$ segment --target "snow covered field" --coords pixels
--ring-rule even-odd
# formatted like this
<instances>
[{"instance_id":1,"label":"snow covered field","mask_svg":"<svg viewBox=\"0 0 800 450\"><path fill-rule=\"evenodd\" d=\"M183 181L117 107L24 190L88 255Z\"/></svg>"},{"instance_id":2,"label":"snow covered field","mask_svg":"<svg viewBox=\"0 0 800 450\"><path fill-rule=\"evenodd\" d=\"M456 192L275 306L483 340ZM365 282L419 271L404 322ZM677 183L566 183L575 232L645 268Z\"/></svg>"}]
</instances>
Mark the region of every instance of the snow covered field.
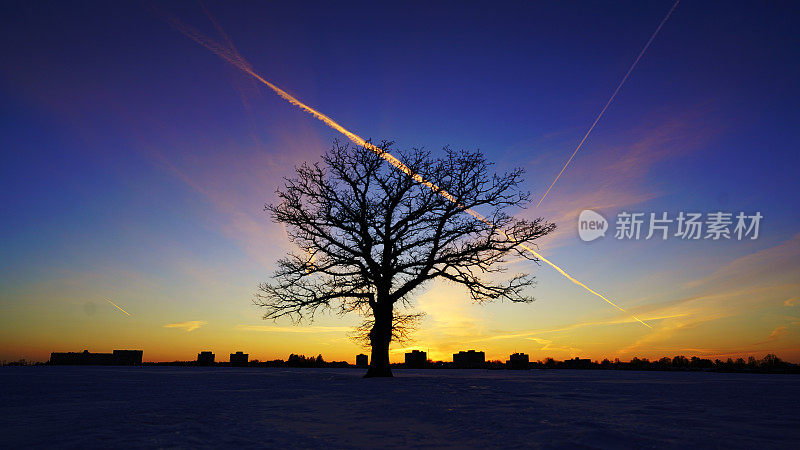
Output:
<instances>
[{"instance_id":1,"label":"snow covered field","mask_svg":"<svg viewBox=\"0 0 800 450\"><path fill-rule=\"evenodd\" d=\"M0 367L0 439L6 449L21 446L98 447L216 447L228 445L286 447L487 446L596 447L737 447L796 448L800 439L800 376L786 375L604 371L574 371L396 370L394 379L361 379L362 369L318 369L159 367Z\"/></svg>"}]
</instances>

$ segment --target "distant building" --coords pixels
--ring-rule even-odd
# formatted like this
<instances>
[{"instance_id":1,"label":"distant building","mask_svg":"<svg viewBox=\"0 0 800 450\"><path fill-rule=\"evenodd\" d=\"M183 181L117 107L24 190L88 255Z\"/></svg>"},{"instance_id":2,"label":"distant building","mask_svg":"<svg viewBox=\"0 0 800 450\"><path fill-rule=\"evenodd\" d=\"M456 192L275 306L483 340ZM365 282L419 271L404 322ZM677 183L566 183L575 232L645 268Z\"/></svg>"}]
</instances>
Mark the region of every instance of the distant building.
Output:
<instances>
[{"instance_id":1,"label":"distant building","mask_svg":"<svg viewBox=\"0 0 800 450\"><path fill-rule=\"evenodd\" d=\"M113 350L113 357L115 365L138 365L142 363L143 350Z\"/></svg>"},{"instance_id":2,"label":"distant building","mask_svg":"<svg viewBox=\"0 0 800 450\"><path fill-rule=\"evenodd\" d=\"M245 354L240 351L236 351L238 352L230 354L230 362L231 366L247 366L248 364L249 354ZM213 354L212 356L212 363L213 361Z\"/></svg>"},{"instance_id":3,"label":"distant building","mask_svg":"<svg viewBox=\"0 0 800 450\"><path fill-rule=\"evenodd\" d=\"M457 354L453 354L453 363L456 368L483 368L485 364L485 352L477 352L473 349L468 351L461 351Z\"/></svg>"},{"instance_id":4,"label":"distant building","mask_svg":"<svg viewBox=\"0 0 800 450\"><path fill-rule=\"evenodd\" d=\"M576 357L575 358L566 360L562 363L562 367L570 369L590 369L592 365L591 359L583 359Z\"/></svg>"},{"instance_id":5,"label":"distant building","mask_svg":"<svg viewBox=\"0 0 800 450\"><path fill-rule=\"evenodd\" d=\"M143 350L113 350L113 353L92 353L85 349L83 352L55 352L51 353L50 364L59 365L137 365L142 363Z\"/></svg>"},{"instance_id":6,"label":"distant building","mask_svg":"<svg viewBox=\"0 0 800 450\"><path fill-rule=\"evenodd\" d=\"M427 363L427 356L426 352L421 351L417 350L413 350L413 351L409 353L405 353L405 364L407 368L424 368Z\"/></svg>"},{"instance_id":7,"label":"distant building","mask_svg":"<svg viewBox=\"0 0 800 450\"><path fill-rule=\"evenodd\" d=\"M529 355L522 353L515 353L510 356L506 366L510 369L519 370L525 370L530 368L529 363Z\"/></svg>"},{"instance_id":8,"label":"distant building","mask_svg":"<svg viewBox=\"0 0 800 450\"><path fill-rule=\"evenodd\" d=\"M197 365L213 365L215 361L215 354L210 351L203 351L197 355Z\"/></svg>"},{"instance_id":9,"label":"distant building","mask_svg":"<svg viewBox=\"0 0 800 450\"><path fill-rule=\"evenodd\" d=\"M369 366L368 359L368 355L364 354L358 354L356 357L356 366L359 367L367 367Z\"/></svg>"}]
</instances>

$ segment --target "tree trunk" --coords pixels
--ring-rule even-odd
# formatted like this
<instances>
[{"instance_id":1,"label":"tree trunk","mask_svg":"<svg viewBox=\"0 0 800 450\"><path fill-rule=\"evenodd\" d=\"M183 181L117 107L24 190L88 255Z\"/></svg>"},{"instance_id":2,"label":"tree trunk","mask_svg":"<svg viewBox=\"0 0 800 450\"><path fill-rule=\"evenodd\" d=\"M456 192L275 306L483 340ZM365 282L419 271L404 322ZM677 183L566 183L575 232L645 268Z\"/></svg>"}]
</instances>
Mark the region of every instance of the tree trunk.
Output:
<instances>
[{"instance_id":1,"label":"tree trunk","mask_svg":"<svg viewBox=\"0 0 800 450\"><path fill-rule=\"evenodd\" d=\"M385 307L380 303L373 308L374 324L370 332L371 352L371 358L370 365L365 377L393 377L389 363L389 347L392 335L392 306Z\"/></svg>"}]
</instances>

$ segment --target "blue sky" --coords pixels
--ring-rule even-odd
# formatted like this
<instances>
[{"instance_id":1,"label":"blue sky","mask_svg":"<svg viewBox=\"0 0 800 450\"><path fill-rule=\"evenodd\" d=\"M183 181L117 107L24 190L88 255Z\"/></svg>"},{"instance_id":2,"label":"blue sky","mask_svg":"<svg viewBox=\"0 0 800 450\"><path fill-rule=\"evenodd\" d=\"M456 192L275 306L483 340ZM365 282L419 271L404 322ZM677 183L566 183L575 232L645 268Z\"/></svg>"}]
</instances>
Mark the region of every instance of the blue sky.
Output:
<instances>
[{"instance_id":1,"label":"blue sky","mask_svg":"<svg viewBox=\"0 0 800 450\"><path fill-rule=\"evenodd\" d=\"M197 2L177 2L157 7L141 3L10 2L2 6L0 89L1 198L7 212L0 219L0 331L2 359L45 359L50 350L136 346L155 359L187 359L202 347L224 352L246 349L263 360L303 351L346 360L359 350L343 330L358 318L321 317L313 327L291 329L288 323L263 322L250 300L258 282L268 279L276 259L292 247L261 210L296 163L317 158L338 135L170 27L161 17L177 19L215 37L215 29ZM507 350L526 350L533 358L579 356L657 356L676 353L713 355L773 352L800 361L798 294L798 111L800 67L797 5L790 3L684 2L677 8L543 205L520 213L555 220L560 231L539 245L543 254L618 303L652 319L654 330L648 330L544 266L517 264L513 268L536 273L535 304L472 306L464 293L447 285L432 285L417 301L429 314L415 344L441 358L466 345L485 346L490 357L503 358ZM673 2L590 2L385 4L351 3L264 4L213 2L204 4L240 51L264 77L363 137L394 140L401 147L481 149L500 171L517 165L527 169L526 188L539 200ZM611 219L620 211L761 212L764 217L758 241L579 241L576 230L577 213L594 208ZM103 299L111 298L133 314L123 316Z\"/></svg>"}]
</instances>

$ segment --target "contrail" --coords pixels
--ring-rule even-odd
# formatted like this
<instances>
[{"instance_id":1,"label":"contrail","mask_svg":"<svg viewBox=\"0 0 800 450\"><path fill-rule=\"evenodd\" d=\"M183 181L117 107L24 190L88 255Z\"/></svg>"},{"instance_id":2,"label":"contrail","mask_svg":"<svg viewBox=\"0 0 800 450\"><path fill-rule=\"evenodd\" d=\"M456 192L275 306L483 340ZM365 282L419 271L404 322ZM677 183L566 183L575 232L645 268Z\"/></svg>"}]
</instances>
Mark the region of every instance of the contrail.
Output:
<instances>
[{"instance_id":1,"label":"contrail","mask_svg":"<svg viewBox=\"0 0 800 450\"><path fill-rule=\"evenodd\" d=\"M277 95L310 114L335 130L341 133L354 143L376 153L396 168L410 176L416 181L430 188L452 202L456 201L455 197L415 173L398 159L389 153L346 129L331 118L307 105L256 73L250 64L233 48L226 48L195 30L173 19L167 19L179 32L194 40L234 66L247 73L273 90ZM630 315L644 326L652 329L650 325L625 310L596 291L590 288L570 275L561 268L553 263L531 248L525 245L519 245L539 259L555 269L569 280L623 312ZM493 226L491 221L479 213L470 209L465 209L466 213L487 224ZM506 238L517 241L503 231L499 230Z\"/></svg>"},{"instance_id":2,"label":"contrail","mask_svg":"<svg viewBox=\"0 0 800 450\"><path fill-rule=\"evenodd\" d=\"M680 0L676 0L673 5L650 38L616 88L608 101L602 109L588 130L559 173L540 200L536 206L539 207L577 153L601 118L620 90L623 85L659 32L677 6Z\"/></svg>"},{"instance_id":3,"label":"contrail","mask_svg":"<svg viewBox=\"0 0 800 450\"><path fill-rule=\"evenodd\" d=\"M106 299L107 303L108 302L118 309L124 313L129 316L132 316L129 313L116 304L109 299Z\"/></svg>"}]
</instances>

